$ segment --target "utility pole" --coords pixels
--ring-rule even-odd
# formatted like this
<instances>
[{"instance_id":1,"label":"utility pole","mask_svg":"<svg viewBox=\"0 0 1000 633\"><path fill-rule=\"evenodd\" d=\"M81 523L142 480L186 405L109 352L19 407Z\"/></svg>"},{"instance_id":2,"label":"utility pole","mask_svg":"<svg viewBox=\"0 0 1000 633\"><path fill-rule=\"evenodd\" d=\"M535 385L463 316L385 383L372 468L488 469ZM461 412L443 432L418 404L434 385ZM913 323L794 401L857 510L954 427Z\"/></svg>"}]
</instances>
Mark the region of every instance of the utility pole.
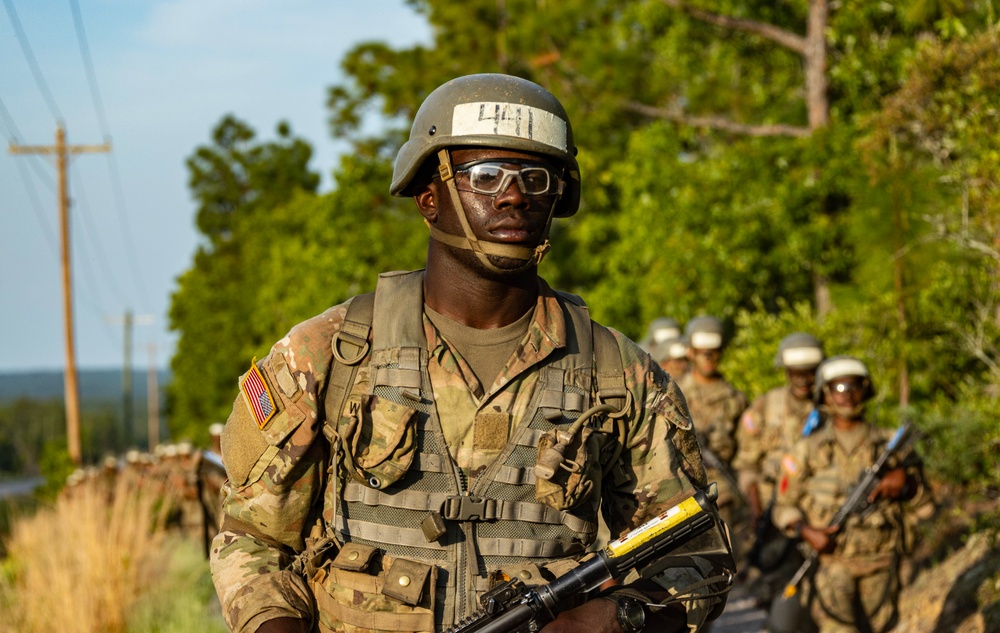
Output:
<instances>
[{"instance_id":1,"label":"utility pole","mask_svg":"<svg viewBox=\"0 0 1000 633\"><path fill-rule=\"evenodd\" d=\"M134 418L133 376L132 352L133 351L134 325L149 325L155 323L155 317L151 315L134 315L131 309L127 309L122 318L112 317L105 317L106 322L123 325L124 335L124 341L123 346L124 352L122 378L122 426L122 440L126 448L132 447L136 436Z\"/></svg>"},{"instance_id":2,"label":"utility pole","mask_svg":"<svg viewBox=\"0 0 1000 633\"><path fill-rule=\"evenodd\" d=\"M147 378L147 398L148 420L148 447L151 454L159 443L160 418L159 401L158 370L156 366L156 348L155 344L150 344L148 348L150 357Z\"/></svg>"},{"instance_id":3,"label":"utility pole","mask_svg":"<svg viewBox=\"0 0 1000 633\"><path fill-rule=\"evenodd\" d=\"M67 145L65 131L60 121L56 131L56 142L54 146L23 146L11 143L9 147L10 154L40 154L55 155L58 174L58 202L60 218L62 284L64 311L64 327L66 367L64 373L64 385L67 426L67 441L69 456L74 465L79 466L82 462L80 430L79 390L75 354L69 224L68 164L70 155L86 153L105 153L111 150L110 144L94 145Z\"/></svg>"}]
</instances>

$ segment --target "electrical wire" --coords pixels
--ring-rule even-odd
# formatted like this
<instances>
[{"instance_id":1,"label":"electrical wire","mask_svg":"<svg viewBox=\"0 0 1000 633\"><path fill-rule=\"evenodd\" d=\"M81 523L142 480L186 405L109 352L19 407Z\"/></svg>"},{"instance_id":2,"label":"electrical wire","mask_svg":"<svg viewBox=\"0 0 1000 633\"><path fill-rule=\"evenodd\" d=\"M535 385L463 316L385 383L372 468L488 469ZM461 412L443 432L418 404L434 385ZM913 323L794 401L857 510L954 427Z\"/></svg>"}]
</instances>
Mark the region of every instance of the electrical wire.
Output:
<instances>
[{"instance_id":1,"label":"electrical wire","mask_svg":"<svg viewBox=\"0 0 1000 633\"><path fill-rule=\"evenodd\" d=\"M33 209L35 217L54 258L58 260L58 243L55 237L55 230L47 220L41 206L37 192L31 179L22 161L17 160L13 161L17 167L20 177L24 185ZM0 99L0 121L6 130L6 135L10 144L15 145L20 133L18 128L1 98ZM30 155L35 161L30 162L33 167L39 168L37 156ZM54 186L50 179L47 184Z\"/></svg>"},{"instance_id":2,"label":"electrical wire","mask_svg":"<svg viewBox=\"0 0 1000 633\"><path fill-rule=\"evenodd\" d=\"M1 97L0 100L0 119L7 130L7 138L10 145L18 145L17 141L21 136L20 132L13 120ZM56 189L54 181L48 173L43 170L41 157L33 154L29 154L31 166L40 180L42 181L51 192L55 193Z\"/></svg>"},{"instance_id":3,"label":"electrical wire","mask_svg":"<svg viewBox=\"0 0 1000 633\"><path fill-rule=\"evenodd\" d=\"M133 283L143 306L148 306L150 302L145 290L146 286L139 275L140 268L124 198L122 183L114 151L106 154L119 222ZM87 39L81 11L77 0L69 0L82 59L84 64L91 96L105 142L110 144L112 136L105 112Z\"/></svg>"},{"instance_id":4,"label":"electrical wire","mask_svg":"<svg viewBox=\"0 0 1000 633\"><path fill-rule=\"evenodd\" d=\"M37 85L51 113L57 122L62 121L63 117L42 74L39 66L22 27L16 11L11 0L3 0L6 9L17 39Z\"/></svg>"},{"instance_id":5,"label":"electrical wire","mask_svg":"<svg viewBox=\"0 0 1000 633\"><path fill-rule=\"evenodd\" d=\"M128 303L125 299L117 280L117 276L109 262L106 250L102 245L100 235L96 230L92 220L93 214L89 206L83 184L83 179L77 176L75 170L72 177L74 189L77 193L73 198L79 201L81 213L77 214L85 231L85 236L90 244L90 249L96 253L96 260L112 292L120 303L124 305Z\"/></svg>"}]
</instances>

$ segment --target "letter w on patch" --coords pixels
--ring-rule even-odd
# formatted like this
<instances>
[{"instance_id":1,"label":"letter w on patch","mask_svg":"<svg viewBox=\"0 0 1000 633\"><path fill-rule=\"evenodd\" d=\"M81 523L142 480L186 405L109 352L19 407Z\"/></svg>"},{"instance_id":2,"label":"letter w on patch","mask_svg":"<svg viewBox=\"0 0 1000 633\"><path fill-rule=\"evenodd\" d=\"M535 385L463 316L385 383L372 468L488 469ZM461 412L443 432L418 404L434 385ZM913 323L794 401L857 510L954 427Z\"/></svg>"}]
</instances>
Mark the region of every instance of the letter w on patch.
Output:
<instances>
[{"instance_id":1,"label":"letter w on patch","mask_svg":"<svg viewBox=\"0 0 1000 633\"><path fill-rule=\"evenodd\" d=\"M259 428L263 429L271 417L275 414L276 408L272 396L266 383L256 364L256 359L253 359L250 369L240 382L241 391L249 408L252 412Z\"/></svg>"}]
</instances>

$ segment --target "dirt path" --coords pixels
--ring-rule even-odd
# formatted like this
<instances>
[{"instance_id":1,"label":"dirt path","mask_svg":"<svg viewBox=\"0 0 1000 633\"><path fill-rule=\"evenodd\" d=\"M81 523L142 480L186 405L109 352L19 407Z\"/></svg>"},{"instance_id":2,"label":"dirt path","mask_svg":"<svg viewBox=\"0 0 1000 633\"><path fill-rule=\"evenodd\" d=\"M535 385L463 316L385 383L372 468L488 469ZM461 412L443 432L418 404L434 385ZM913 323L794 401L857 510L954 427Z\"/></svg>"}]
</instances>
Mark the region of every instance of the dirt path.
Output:
<instances>
[{"instance_id":1,"label":"dirt path","mask_svg":"<svg viewBox=\"0 0 1000 633\"><path fill-rule=\"evenodd\" d=\"M730 593L725 611L711 626L710 633L765 633L764 624L766 614L763 610L756 607L754 601L749 596L744 586L738 583Z\"/></svg>"}]
</instances>

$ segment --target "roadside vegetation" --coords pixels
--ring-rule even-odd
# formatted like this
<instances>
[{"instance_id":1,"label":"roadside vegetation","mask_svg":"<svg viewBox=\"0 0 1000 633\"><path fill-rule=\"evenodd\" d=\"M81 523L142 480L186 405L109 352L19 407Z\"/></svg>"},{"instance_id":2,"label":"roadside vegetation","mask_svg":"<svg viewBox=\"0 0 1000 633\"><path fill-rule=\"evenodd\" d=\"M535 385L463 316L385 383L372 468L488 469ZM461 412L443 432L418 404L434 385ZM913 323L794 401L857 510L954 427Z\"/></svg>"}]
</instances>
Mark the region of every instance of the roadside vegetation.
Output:
<instances>
[{"instance_id":1,"label":"roadside vegetation","mask_svg":"<svg viewBox=\"0 0 1000 633\"><path fill-rule=\"evenodd\" d=\"M80 633L225 632L200 545L164 528L168 506L162 496L137 485L135 481L120 476L112 486L100 481L66 490L55 502L15 521L7 541L7 558L3 561L0 579L0 631L12 633Z\"/></svg>"}]
</instances>

